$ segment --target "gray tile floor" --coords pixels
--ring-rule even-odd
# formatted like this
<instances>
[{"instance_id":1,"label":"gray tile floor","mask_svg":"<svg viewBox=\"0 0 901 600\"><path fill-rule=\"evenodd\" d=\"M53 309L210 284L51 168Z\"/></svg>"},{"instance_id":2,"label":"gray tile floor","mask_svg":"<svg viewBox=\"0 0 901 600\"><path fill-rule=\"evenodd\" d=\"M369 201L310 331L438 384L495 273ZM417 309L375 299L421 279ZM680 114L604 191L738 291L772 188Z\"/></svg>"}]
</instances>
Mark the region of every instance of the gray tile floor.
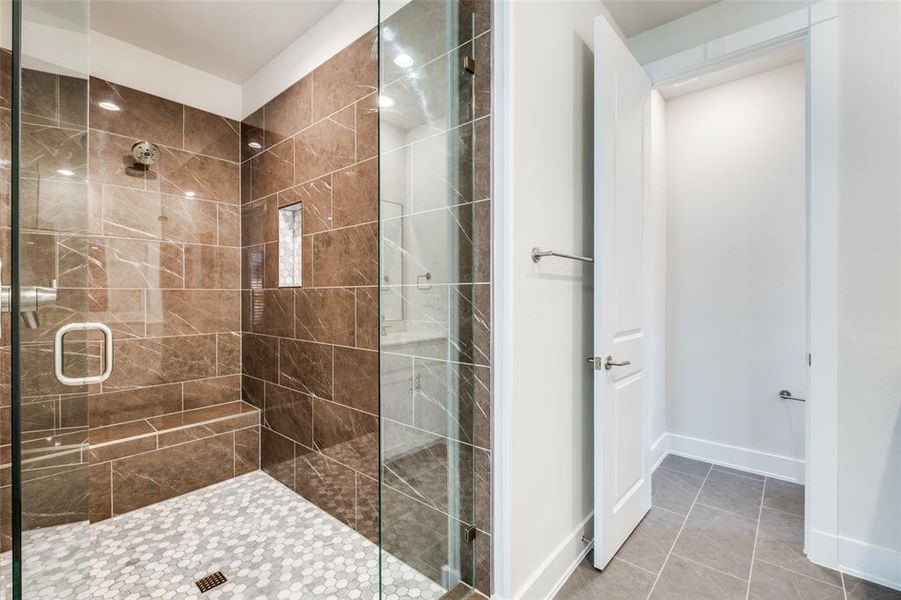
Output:
<instances>
[{"instance_id":1,"label":"gray tile floor","mask_svg":"<svg viewBox=\"0 0 901 600\"><path fill-rule=\"evenodd\" d=\"M555 598L562 600L901 600L901 593L817 566L807 560L803 552L804 486L671 455L666 457L653 475L653 507L603 572L595 570L587 558L577 569Z\"/></svg>"},{"instance_id":2,"label":"gray tile floor","mask_svg":"<svg viewBox=\"0 0 901 600\"><path fill-rule=\"evenodd\" d=\"M379 598L379 547L264 473L258 471L94 524L78 523L27 532L24 549L23 587L28 600L143 600L148 599L193 600L337 600L350 599L371 600ZM385 600L438 599L446 590L385 551L382 556L382 587ZM201 596L193 581L221 569L229 581ZM0 600L10 598L9 583L10 555L0 554Z\"/></svg>"}]
</instances>

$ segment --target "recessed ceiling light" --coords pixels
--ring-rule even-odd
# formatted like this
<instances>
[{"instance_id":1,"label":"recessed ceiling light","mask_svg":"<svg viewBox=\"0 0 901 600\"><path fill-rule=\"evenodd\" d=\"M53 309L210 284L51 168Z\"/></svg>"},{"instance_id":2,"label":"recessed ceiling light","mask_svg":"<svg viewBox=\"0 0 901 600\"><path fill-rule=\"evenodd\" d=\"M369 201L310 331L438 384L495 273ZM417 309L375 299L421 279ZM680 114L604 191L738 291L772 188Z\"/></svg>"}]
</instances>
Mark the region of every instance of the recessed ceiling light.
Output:
<instances>
[{"instance_id":1,"label":"recessed ceiling light","mask_svg":"<svg viewBox=\"0 0 901 600\"><path fill-rule=\"evenodd\" d=\"M98 106L106 110L115 112L120 111L120 107L116 104L112 102L106 101L98 102Z\"/></svg>"},{"instance_id":2,"label":"recessed ceiling light","mask_svg":"<svg viewBox=\"0 0 901 600\"><path fill-rule=\"evenodd\" d=\"M58 175L69 177L73 176L75 174L72 170L66 169L58 169L57 172Z\"/></svg>"},{"instance_id":3,"label":"recessed ceiling light","mask_svg":"<svg viewBox=\"0 0 901 600\"><path fill-rule=\"evenodd\" d=\"M394 58L394 63L399 67L405 69L411 67L414 63L413 58L407 54L402 53L398 55Z\"/></svg>"},{"instance_id":4,"label":"recessed ceiling light","mask_svg":"<svg viewBox=\"0 0 901 600\"><path fill-rule=\"evenodd\" d=\"M185 196L189 198L194 198L192 197L196 196L196 192L192 191L187 191L186 193L185 191Z\"/></svg>"},{"instance_id":5,"label":"recessed ceiling light","mask_svg":"<svg viewBox=\"0 0 901 600\"><path fill-rule=\"evenodd\" d=\"M395 106L396 102L393 98L383 95L378 95L378 106L381 108L390 108Z\"/></svg>"},{"instance_id":6,"label":"recessed ceiling light","mask_svg":"<svg viewBox=\"0 0 901 600\"><path fill-rule=\"evenodd\" d=\"M253 141L248 143L248 147L252 148L250 149L258 150L262 148L262 146L259 142Z\"/></svg>"}]
</instances>

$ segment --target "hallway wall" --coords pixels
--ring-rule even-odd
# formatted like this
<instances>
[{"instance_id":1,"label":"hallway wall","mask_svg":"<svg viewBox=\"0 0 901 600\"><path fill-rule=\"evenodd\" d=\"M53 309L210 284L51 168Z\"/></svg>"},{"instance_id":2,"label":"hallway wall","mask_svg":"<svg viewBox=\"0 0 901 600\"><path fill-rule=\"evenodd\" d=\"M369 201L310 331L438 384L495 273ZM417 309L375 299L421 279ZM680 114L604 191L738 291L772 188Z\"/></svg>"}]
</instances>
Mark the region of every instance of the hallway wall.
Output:
<instances>
[{"instance_id":1,"label":"hallway wall","mask_svg":"<svg viewBox=\"0 0 901 600\"><path fill-rule=\"evenodd\" d=\"M667 426L669 434L804 461L804 405L778 399L778 390L788 389L803 397L806 387L805 125L805 77L803 61L672 99L666 105L667 202L666 261Z\"/></svg>"}]
</instances>

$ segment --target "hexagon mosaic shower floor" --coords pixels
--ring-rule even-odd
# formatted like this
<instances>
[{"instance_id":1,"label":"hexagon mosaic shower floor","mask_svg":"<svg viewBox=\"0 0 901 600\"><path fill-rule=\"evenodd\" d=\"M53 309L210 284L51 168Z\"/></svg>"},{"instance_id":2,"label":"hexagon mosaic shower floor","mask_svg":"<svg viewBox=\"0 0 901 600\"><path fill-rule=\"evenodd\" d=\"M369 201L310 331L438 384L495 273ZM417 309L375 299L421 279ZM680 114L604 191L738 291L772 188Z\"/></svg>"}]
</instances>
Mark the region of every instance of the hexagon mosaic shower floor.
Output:
<instances>
[{"instance_id":1,"label":"hexagon mosaic shower floor","mask_svg":"<svg viewBox=\"0 0 901 600\"><path fill-rule=\"evenodd\" d=\"M75 524L28 532L24 551L23 584L28 600L87 600L108 599L123 600L168 599L225 600L378 599L378 546L265 474L259 471L91 525ZM446 593L444 589L390 554L385 553L384 597L391 600L408 598L431 599ZM229 581L201 595L194 581L220 569ZM0 556L2 573L9 573L10 552ZM3 598L12 597L6 588Z\"/></svg>"}]
</instances>

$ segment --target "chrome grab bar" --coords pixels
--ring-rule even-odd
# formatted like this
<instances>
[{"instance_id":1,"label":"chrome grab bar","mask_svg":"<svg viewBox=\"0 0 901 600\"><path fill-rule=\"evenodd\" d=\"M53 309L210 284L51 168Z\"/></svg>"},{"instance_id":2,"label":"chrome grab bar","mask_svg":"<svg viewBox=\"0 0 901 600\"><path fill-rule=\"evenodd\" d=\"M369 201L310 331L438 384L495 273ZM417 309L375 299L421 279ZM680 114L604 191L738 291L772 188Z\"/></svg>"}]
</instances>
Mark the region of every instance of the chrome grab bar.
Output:
<instances>
[{"instance_id":1,"label":"chrome grab bar","mask_svg":"<svg viewBox=\"0 0 901 600\"><path fill-rule=\"evenodd\" d=\"M565 258L582 262L593 263L594 259L590 257L585 257L549 250L543 251L536 247L531 250L531 255L533 262L537 263L540 262L541 258L551 256Z\"/></svg>"},{"instance_id":2,"label":"chrome grab bar","mask_svg":"<svg viewBox=\"0 0 901 600\"><path fill-rule=\"evenodd\" d=\"M86 322L84 323L70 323L59 328L55 334L54 345L54 364L55 376L60 383L70 386L76 386L102 383L110 377L113 369L113 338L111 330L106 324ZM80 377L67 377L64 372L64 358L63 341L65 336L72 331L89 331L94 330L102 332L104 339L104 371L99 375Z\"/></svg>"}]
</instances>

